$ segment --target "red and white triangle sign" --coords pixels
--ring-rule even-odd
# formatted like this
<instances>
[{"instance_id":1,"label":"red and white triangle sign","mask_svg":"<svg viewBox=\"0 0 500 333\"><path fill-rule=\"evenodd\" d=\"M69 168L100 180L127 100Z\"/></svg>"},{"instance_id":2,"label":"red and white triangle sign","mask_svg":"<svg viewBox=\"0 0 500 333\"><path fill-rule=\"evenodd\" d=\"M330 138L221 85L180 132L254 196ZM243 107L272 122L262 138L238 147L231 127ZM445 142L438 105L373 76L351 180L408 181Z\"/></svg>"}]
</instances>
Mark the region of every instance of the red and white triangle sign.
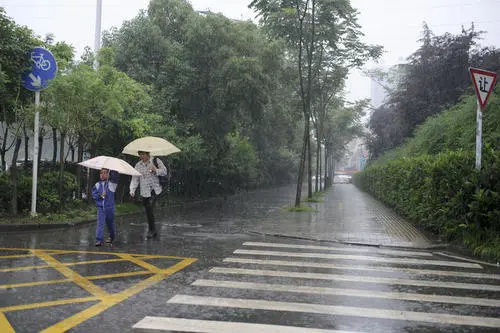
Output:
<instances>
[{"instance_id":1,"label":"red and white triangle sign","mask_svg":"<svg viewBox=\"0 0 500 333\"><path fill-rule=\"evenodd\" d=\"M495 85L497 77L497 73L471 67L469 69L471 76L476 92L477 96L481 109L484 109L488 99Z\"/></svg>"}]
</instances>

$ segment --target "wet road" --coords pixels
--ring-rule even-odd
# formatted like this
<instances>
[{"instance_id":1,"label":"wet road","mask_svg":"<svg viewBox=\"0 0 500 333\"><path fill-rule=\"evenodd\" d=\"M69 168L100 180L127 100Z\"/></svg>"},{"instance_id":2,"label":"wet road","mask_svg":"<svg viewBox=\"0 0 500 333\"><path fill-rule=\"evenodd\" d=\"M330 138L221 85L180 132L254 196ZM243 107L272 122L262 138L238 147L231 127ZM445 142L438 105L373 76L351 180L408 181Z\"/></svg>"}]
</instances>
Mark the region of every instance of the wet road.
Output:
<instances>
[{"instance_id":1,"label":"wet road","mask_svg":"<svg viewBox=\"0 0 500 333\"><path fill-rule=\"evenodd\" d=\"M150 332L154 329L169 332L304 332L498 332L500 327L500 272L498 268L464 259L432 247L433 242L408 223L350 184L342 184L329 191L322 203L310 204L318 211L311 213L286 213L281 208L294 202L294 187L266 190L184 207L158 210L161 220L160 238L150 241L144 240L146 230L143 213L118 220L119 236L114 247L94 248L94 225L72 229L0 234L0 332Z\"/></svg>"}]
</instances>

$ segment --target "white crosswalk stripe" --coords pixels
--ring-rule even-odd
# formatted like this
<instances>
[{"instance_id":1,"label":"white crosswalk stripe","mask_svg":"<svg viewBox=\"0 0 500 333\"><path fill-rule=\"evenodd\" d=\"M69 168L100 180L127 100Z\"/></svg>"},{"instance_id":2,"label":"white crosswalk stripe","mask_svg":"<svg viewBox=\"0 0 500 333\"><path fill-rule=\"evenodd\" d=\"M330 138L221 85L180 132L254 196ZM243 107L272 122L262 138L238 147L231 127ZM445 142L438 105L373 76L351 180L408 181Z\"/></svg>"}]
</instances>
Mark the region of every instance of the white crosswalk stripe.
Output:
<instances>
[{"instance_id":1,"label":"white crosswalk stripe","mask_svg":"<svg viewBox=\"0 0 500 333\"><path fill-rule=\"evenodd\" d=\"M240 299L217 297L202 296L176 295L167 302L169 303L199 305L222 307L229 307L281 311L304 312L313 313L342 315L349 316L388 319L418 321L422 322L467 325L496 328L500 327L500 318L494 318L446 314L436 313L426 313L409 311L378 309L371 309L368 312L366 308L303 303L287 302L246 299Z\"/></svg>"},{"instance_id":2,"label":"white crosswalk stripe","mask_svg":"<svg viewBox=\"0 0 500 333\"><path fill-rule=\"evenodd\" d=\"M396 285L406 285L426 287L463 289L470 290L477 290L496 291L500 292L500 285L492 285L448 282L442 282L419 280L397 279L377 277L372 277L349 275L314 273L310 273L283 271L249 269L233 268L215 267L209 271L212 273L248 275L278 277L286 277L310 279L328 280L354 282L387 284Z\"/></svg>"},{"instance_id":3,"label":"white crosswalk stripe","mask_svg":"<svg viewBox=\"0 0 500 333\"><path fill-rule=\"evenodd\" d=\"M139 329L213 333L239 332L280 333L346 333L403 331L418 331L423 324L428 329L438 325L440 332L455 332L462 327L493 331L500 327L500 275L486 272L480 264L457 259L444 260L430 252L341 246L334 247L285 243L245 242L242 249L234 250L233 256L223 259L222 264L208 270L209 278L198 279L193 282L187 293L179 293L167 301L166 308L173 305L175 316L156 317L146 317L132 327ZM253 317L247 317L254 312L260 314ZM199 312L193 311L193 307L200 308Z\"/></svg>"},{"instance_id":4,"label":"white crosswalk stripe","mask_svg":"<svg viewBox=\"0 0 500 333\"><path fill-rule=\"evenodd\" d=\"M389 299L409 300L430 302L434 302L458 304L468 304L472 305L500 307L500 300L480 298L448 296L397 292L389 292L336 288L314 287L295 285L267 284L263 283L253 283L233 281L223 281L199 279L195 281L192 285L197 286L201 286L221 288L229 288L255 290L315 294L326 295L340 295L362 297L373 298L373 297Z\"/></svg>"},{"instance_id":5,"label":"white crosswalk stripe","mask_svg":"<svg viewBox=\"0 0 500 333\"><path fill-rule=\"evenodd\" d=\"M253 324L238 322L226 322L207 320L199 320L175 318L157 317L152 317L148 316L133 326L134 328L164 330L171 330L189 332L216 333L252 333L257 331L261 333L361 333L359 332L305 328L277 325Z\"/></svg>"},{"instance_id":6,"label":"white crosswalk stripe","mask_svg":"<svg viewBox=\"0 0 500 333\"><path fill-rule=\"evenodd\" d=\"M246 246L280 248L289 248L300 249L319 250L332 251L345 252L358 253L383 254L405 256L432 256L432 253L421 251L406 251L400 250L380 249L371 247L367 248L341 247L328 247L324 246L304 245L298 245L279 243L250 242L246 242L242 245Z\"/></svg>"},{"instance_id":7,"label":"white crosswalk stripe","mask_svg":"<svg viewBox=\"0 0 500 333\"><path fill-rule=\"evenodd\" d=\"M347 265L326 263L294 261L251 259L230 257L223 260L225 262L250 264L261 265L288 266L297 267L324 268L335 269L354 270L373 271L396 272L402 272L420 275L427 275L450 276L471 278L500 280L500 275L468 272L452 271L420 269L395 267L379 266L367 266Z\"/></svg>"},{"instance_id":8,"label":"white crosswalk stripe","mask_svg":"<svg viewBox=\"0 0 500 333\"><path fill-rule=\"evenodd\" d=\"M472 263L436 260L431 260L408 258L394 258L380 257L356 255L342 255L338 254L316 253L285 252L281 251L270 251L248 250L237 250L233 252L236 254L256 255L263 256L276 256L293 257L308 258L331 259L357 260L362 261L368 261L382 263L386 263L410 265L424 265L445 266L465 268L471 268L482 269L481 265Z\"/></svg>"}]
</instances>

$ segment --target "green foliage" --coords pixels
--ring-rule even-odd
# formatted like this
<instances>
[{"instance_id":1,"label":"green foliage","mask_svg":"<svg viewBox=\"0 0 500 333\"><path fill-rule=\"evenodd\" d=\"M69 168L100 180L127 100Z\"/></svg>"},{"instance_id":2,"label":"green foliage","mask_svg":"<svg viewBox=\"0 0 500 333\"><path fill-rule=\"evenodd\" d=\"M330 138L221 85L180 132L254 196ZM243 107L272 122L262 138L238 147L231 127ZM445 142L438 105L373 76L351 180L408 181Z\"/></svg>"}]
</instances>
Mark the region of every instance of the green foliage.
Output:
<instances>
[{"instance_id":1,"label":"green foliage","mask_svg":"<svg viewBox=\"0 0 500 333\"><path fill-rule=\"evenodd\" d=\"M11 198L10 193L12 193L10 179L6 173L0 173L0 212L2 215L7 213L8 211Z\"/></svg>"},{"instance_id":2,"label":"green foliage","mask_svg":"<svg viewBox=\"0 0 500 333\"><path fill-rule=\"evenodd\" d=\"M484 166L480 173L474 169L474 153L463 151L441 153L435 156L425 155L395 159L385 164L373 164L360 173L355 175L353 180L356 185L369 192L400 213L447 240L460 241L472 248L475 253L495 259L500 259L500 252L493 253L489 245L487 250L483 244L494 244L500 233L500 154L487 147L483 162Z\"/></svg>"},{"instance_id":3,"label":"green foliage","mask_svg":"<svg viewBox=\"0 0 500 333\"><path fill-rule=\"evenodd\" d=\"M137 212L142 210L143 208L142 206L134 203L124 203L120 204L117 204L115 214L118 215L133 213Z\"/></svg>"},{"instance_id":4,"label":"green foliage","mask_svg":"<svg viewBox=\"0 0 500 333\"><path fill-rule=\"evenodd\" d=\"M11 18L7 16L4 8L0 7L0 102L2 108L0 111L0 120L10 122L8 111L12 111L20 99L22 100L27 98L28 94L25 89L21 89L21 75L31 64L31 60L27 57L27 53L34 47L42 43L34 37L33 32L26 27L17 25Z\"/></svg>"},{"instance_id":5,"label":"green foliage","mask_svg":"<svg viewBox=\"0 0 500 333\"><path fill-rule=\"evenodd\" d=\"M498 239L500 232L500 170L500 154L495 148L500 146L500 99L496 89L491 96L483 113L483 134L482 169L478 173L474 168L475 163L476 121L477 99L475 95L466 95L461 98L460 102L439 114L429 118L415 130L414 137L398 148L387 152L379 158L370 162L370 166L363 172L354 177L355 183L406 216L439 235L445 239L460 242L468 246L477 254L485 257L500 258Z\"/></svg>"},{"instance_id":6,"label":"green foliage","mask_svg":"<svg viewBox=\"0 0 500 333\"><path fill-rule=\"evenodd\" d=\"M72 204L74 196L77 190L77 185L75 176L68 172L64 172L62 180L58 171L49 171L47 172L40 172L38 176L37 197L37 211L43 214L63 210L65 206ZM32 176L29 170L24 170L20 169L18 172L18 201L18 212L27 212L31 209L32 189ZM10 204L12 189L11 181L9 173L2 173L0 176L0 213L7 214ZM59 196L58 189L61 182L63 186L62 197Z\"/></svg>"},{"instance_id":7,"label":"green foliage","mask_svg":"<svg viewBox=\"0 0 500 333\"><path fill-rule=\"evenodd\" d=\"M136 131L129 139L144 135L154 135L164 137L178 146L182 152L168 157L172 173L172 191L189 197L230 191L260 184L269 185L291 181L297 157L296 147L300 148L296 112L295 84L291 77L289 64L286 60L282 44L269 39L257 26L250 22L234 22L219 14L197 15L188 2L180 0L155 0L150 3L148 11L140 14L117 30L107 33L104 44L117 50L116 67L150 88L149 93L152 98L151 110L157 119L143 114L129 123L139 130L143 124L151 125L140 134Z\"/></svg>"},{"instance_id":8,"label":"green foliage","mask_svg":"<svg viewBox=\"0 0 500 333\"><path fill-rule=\"evenodd\" d=\"M68 172L64 172L61 179L60 173L57 171L49 171L40 175L38 185L38 193L37 198L39 199L37 203L37 211L43 213L56 212L61 210L66 205L72 202L78 190L76 179L74 175ZM58 191L60 183L62 183L62 192L60 197Z\"/></svg>"},{"instance_id":9,"label":"green foliage","mask_svg":"<svg viewBox=\"0 0 500 333\"><path fill-rule=\"evenodd\" d=\"M298 206L288 207L283 208L282 211L287 212L317 212L315 209L309 206L301 205Z\"/></svg>"},{"instance_id":10,"label":"green foliage","mask_svg":"<svg viewBox=\"0 0 500 333\"><path fill-rule=\"evenodd\" d=\"M483 32L475 31L473 26L456 35L446 33L440 36L435 36L425 24L420 48L408 57L408 63L397 66L394 82L395 86L391 87L386 103L373 112L369 124L372 134L368 144L373 157L378 157L384 152L403 144L405 140L413 135L418 126L431 117L439 114L445 109L460 103L462 96L468 93L472 93L470 75L467 70L469 66L482 68L494 71L500 69L498 58L500 50L488 48L480 48L476 44ZM452 119L445 123L440 120L434 122L434 128L426 127L428 137L435 144L424 152L434 154L444 149L455 149L455 147L464 147L462 143L471 142L470 137L474 135L474 130L467 126L470 120L475 119L475 103L471 103L471 114ZM465 121L466 132L463 132L464 136L455 141L452 139L464 129L464 124L461 120ZM443 130L451 136L439 135ZM470 99L461 103L469 103ZM388 82L383 80L382 85Z\"/></svg>"},{"instance_id":11,"label":"green foliage","mask_svg":"<svg viewBox=\"0 0 500 333\"><path fill-rule=\"evenodd\" d=\"M219 161L220 171L225 186L230 189L236 189L239 187L254 187L258 184L258 180L261 176L257 167L259 163L256 153L252 145L249 143L248 138L243 137L237 132L235 133L229 133L226 137L228 144L228 149L227 149L224 157Z\"/></svg>"}]
</instances>

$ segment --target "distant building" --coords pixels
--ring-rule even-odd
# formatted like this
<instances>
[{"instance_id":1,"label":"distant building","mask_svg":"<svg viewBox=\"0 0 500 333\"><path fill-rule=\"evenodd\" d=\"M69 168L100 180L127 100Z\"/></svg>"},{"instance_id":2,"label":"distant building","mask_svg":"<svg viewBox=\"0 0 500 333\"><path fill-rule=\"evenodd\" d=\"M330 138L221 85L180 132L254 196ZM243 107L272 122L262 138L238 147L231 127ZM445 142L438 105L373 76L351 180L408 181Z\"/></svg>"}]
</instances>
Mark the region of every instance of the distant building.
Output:
<instances>
[{"instance_id":1,"label":"distant building","mask_svg":"<svg viewBox=\"0 0 500 333\"><path fill-rule=\"evenodd\" d=\"M52 131L49 129L45 129L46 134L43 141L41 149L41 160L46 161L51 161L53 156L54 149L53 144ZM11 148L6 152L5 159L8 168L12 161L14 147L10 145L14 143L15 138L9 131L7 138L7 148ZM71 150L71 148L67 141L65 143L65 161L76 161L78 151L76 147L73 153ZM33 135L32 132L29 136L28 147L28 160L32 161L33 157ZM23 141L21 144L17 159L17 162L24 162L25 158L25 143L23 137ZM59 149L60 142L60 138L58 135L57 142L58 146L57 157L58 162L60 158ZM3 123L0 122L0 129L3 130L4 128ZM0 140L0 144L2 143L3 135L3 131L0 131L2 137Z\"/></svg>"},{"instance_id":2,"label":"distant building","mask_svg":"<svg viewBox=\"0 0 500 333\"><path fill-rule=\"evenodd\" d=\"M373 108L378 108L384 103L387 96L387 92L385 88L383 87L381 83L373 79L371 79L371 104Z\"/></svg>"}]
</instances>

